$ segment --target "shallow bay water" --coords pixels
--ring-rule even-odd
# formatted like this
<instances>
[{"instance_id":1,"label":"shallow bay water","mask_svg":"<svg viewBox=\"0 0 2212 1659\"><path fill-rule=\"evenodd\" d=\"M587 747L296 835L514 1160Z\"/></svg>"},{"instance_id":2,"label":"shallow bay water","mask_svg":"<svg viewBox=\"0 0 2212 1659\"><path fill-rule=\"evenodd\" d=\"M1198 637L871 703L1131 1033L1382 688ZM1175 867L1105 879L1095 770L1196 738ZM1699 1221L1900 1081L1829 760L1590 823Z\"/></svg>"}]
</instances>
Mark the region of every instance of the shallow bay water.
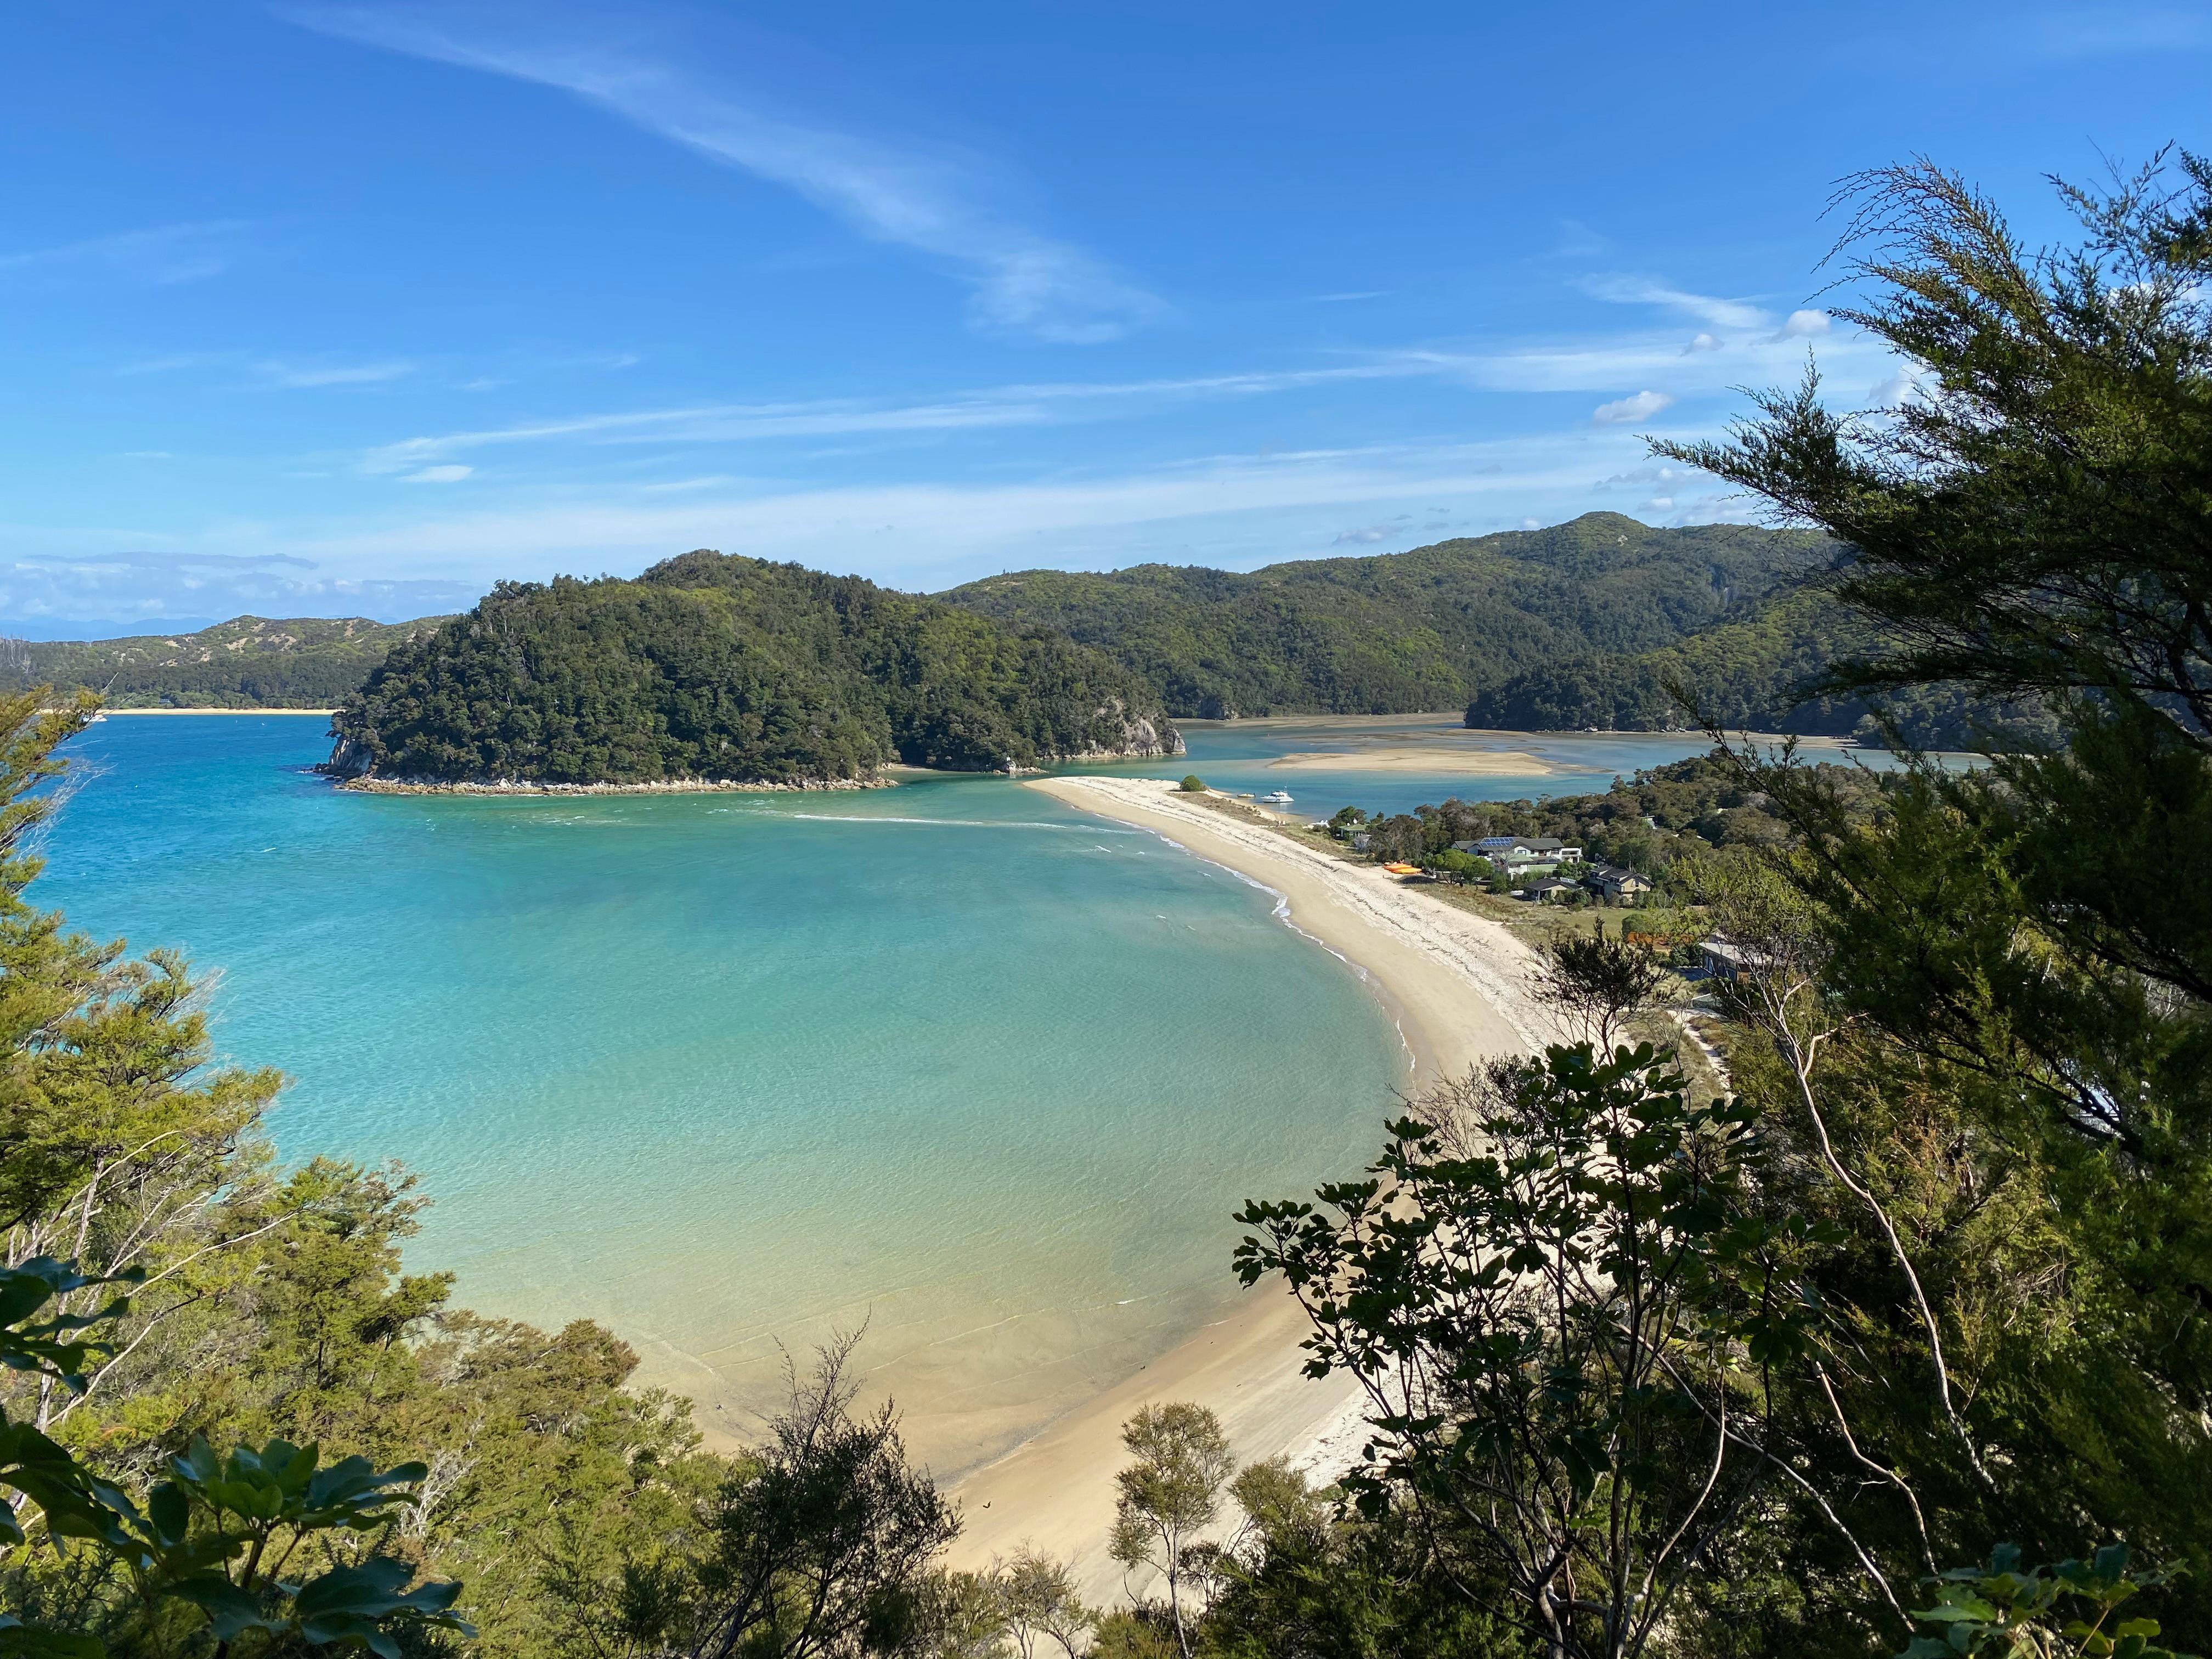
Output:
<instances>
[{"instance_id":1,"label":"shallow bay water","mask_svg":"<svg viewBox=\"0 0 2212 1659\"><path fill-rule=\"evenodd\" d=\"M640 1351L642 1378L692 1395L708 1429L741 1437L780 1394L785 1354L856 1328L871 1391L900 1398L915 1447L946 1474L989 1456L1190 1334L1234 1302L1230 1213L1248 1196L1292 1196L1360 1167L1406 1079L1406 1050L1360 975L1283 925L1272 895L1152 837L1084 816L1001 778L922 776L878 792L516 799L363 796L337 793L307 769L327 751L324 721L302 716L112 717L70 744L77 784L47 836L50 868L33 896L97 935L180 948L219 977L211 1003L222 1057L291 1078L270 1124L283 1156L403 1161L434 1200L409 1265L457 1272L456 1304L550 1326L582 1316L608 1322ZM1503 739L1583 769L1518 779L1328 771L1290 780L1303 805L1578 793L1630 768L1695 751L1687 739ZM1438 716L1396 723L1274 722L1193 727L1188 759L1118 769L1267 788L1272 756L1376 740L1457 743Z\"/></svg>"},{"instance_id":2,"label":"shallow bay water","mask_svg":"<svg viewBox=\"0 0 2212 1659\"><path fill-rule=\"evenodd\" d=\"M861 1326L871 1387L902 1399L917 1447L946 1472L990 1454L1176 1341L1234 1300L1230 1213L1248 1195L1290 1195L1358 1167L1405 1073L1399 1036L1356 973L1281 925L1271 895L1148 836L1091 820L1000 778L925 778L874 793L506 799L345 795L305 770L327 749L319 720L235 717L112 718L70 745L83 778L48 836L49 868L33 896L97 935L180 948L222 976L212 1001L222 1056L292 1078L270 1123L283 1155L404 1160L434 1200L409 1262L458 1273L457 1304L543 1324L602 1319L639 1348L644 1377L692 1394L708 1425L741 1434L780 1389L783 1352Z\"/></svg>"}]
</instances>

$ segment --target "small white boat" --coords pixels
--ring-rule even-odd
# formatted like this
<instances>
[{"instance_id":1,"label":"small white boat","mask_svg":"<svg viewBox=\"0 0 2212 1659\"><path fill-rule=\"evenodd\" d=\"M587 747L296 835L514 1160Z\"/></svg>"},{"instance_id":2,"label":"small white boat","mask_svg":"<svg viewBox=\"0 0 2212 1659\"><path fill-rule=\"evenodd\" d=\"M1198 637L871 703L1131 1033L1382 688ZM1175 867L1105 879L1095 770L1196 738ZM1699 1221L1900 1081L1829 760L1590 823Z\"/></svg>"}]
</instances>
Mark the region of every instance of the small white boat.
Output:
<instances>
[{"instance_id":1,"label":"small white boat","mask_svg":"<svg viewBox=\"0 0 2212 1659\"><path fill-rule=\"evenodd\" d=\"M1293 798L1287 791L1279 789L1261 797L1263 802L1272 805L1287 805L1292 803Z\"/></svg>"}]
</instances>

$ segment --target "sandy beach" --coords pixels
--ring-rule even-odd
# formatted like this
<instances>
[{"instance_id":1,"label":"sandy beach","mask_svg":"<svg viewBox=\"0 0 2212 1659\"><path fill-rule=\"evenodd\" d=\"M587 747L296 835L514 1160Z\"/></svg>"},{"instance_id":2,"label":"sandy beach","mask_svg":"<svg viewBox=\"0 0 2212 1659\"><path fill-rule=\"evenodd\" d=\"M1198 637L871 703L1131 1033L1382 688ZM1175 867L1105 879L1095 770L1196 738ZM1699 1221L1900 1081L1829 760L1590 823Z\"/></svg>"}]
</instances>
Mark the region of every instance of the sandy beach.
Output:
<instances>
[{"instance_id":1,"label":"sandy beach","mask_svg":"<svg viewBox=\"0 0 2212 1659\"><path fill-rule=\"evenodd\" d=\"M1350 863L1180 796L1166 781L1089 777L1043 779L1026 785L1076 807L1147 830L1279 894L1292 926L1362 970L1401 1029L1414 1059L1409 1090L1467 1070L1488 1054L1536 1048L1553 1036L1550 1018L1525 992L1530 951L1503 927L1431 900L1374 866ZM1283 1455L1333 1477L1358 1449L1355 1400L1348 1379L1315 1383L1298 1375L1305 1320L1279 1286L1261 1286L1221 1321L952 1486L966 1519L951 1564L979 1568L1028 1540L1072 1561L1092 1599L1118 1600L1121 1572L1105 1555L1123 1422L1144 1404L1190 1399L1213 1407L1243 1462Z\"/></svg>"},{"instance_id":2,"label":"sandy beach","mask_svg":"<svg viewBox=\"0 0 2212 1659\"><path fill-rule=\"evenodd\" d=\"M1575 769L1521 750L1482 749L1462 744L1440 742L1343 750L1299 751L1286 754L1269 763L1270 769L1400 772L1432 775L1526 776L1546 775Z\"/></svg>"}]
</instances>

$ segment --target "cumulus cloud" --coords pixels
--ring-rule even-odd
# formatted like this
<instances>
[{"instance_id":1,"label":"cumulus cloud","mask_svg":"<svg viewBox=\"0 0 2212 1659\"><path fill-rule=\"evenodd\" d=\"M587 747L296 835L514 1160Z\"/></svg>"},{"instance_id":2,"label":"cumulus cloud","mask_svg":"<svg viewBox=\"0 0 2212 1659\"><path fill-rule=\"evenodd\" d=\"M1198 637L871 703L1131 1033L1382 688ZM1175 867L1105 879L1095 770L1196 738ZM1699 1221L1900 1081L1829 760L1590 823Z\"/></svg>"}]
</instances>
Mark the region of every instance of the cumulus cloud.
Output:
<instances>
[{"instance_id":1,"label":"cumulus cloud","mask_svg":"<svg viewBox=\"0 0 2212 1659\"><path fill-rule=\"evenodd\" d=\"M1722 349L1723 343L1719 337L1710 332L1701 331L1695 335L1686 349L1686 352L1696 352Z\"/></svg>"},{"instance_id":2,"label":"cumulus cloud","mask_svg":"<svg viewBox=\"0 0 2212 1659\"><path fill-rule=\"evenodd\" d=\"M1815 337L1827 333L1832 326L1828 313L1817 309L1798 309L1790 313L1773 337L1778 341Z\"/></svg>"},{"instance_id":3,"label":"cumulus cloud","mask_svg":"<svg viewBox=\"0 0 2212 1659\"><path fill-rule=\"evenodd\" d=\"M1910 374L1899 371L1869 389L1864 401L1869 408L1893 408L1912 400L1920 394L1922 389L1918 381Z\"/></svg>"},{"instance_id":4,"label":"cumulus cloud","mask_svg":"<svg viewBox=\"0 0 2212 1659\"><path fill-rule=\"evenodd\" d=\"M1600 490L1626 486L1670 485L1678 481L1698 476L1694 470L1665 465L1648 465L1623 471L1599 480L1594 487Z\"/></svg>"},{"instance_id":5,"label":"cumulus cloud","mask_svg":"<svg viewBox=\"0 0 2212 1659\"><path fill-rule=\"evenodd\" d=\"M1593 412L1593 421L1600 425L1626 423L1644 420L1673 405L1677 401L1672 395L1646 389L1627 398L1601 404Z\"/></svg>"},{"instance_id":6,"label":"cumulus cloud","mask_svg":"<svg viewBox=\"0 0 2212 1659\"><path fill-rule=\"evenodd\" d=\"M1384 524L1346 530L1334 537L1332 545L1369 545L1381 542L1395 533L1397 526Z\"/></svg>"}]
</instances>

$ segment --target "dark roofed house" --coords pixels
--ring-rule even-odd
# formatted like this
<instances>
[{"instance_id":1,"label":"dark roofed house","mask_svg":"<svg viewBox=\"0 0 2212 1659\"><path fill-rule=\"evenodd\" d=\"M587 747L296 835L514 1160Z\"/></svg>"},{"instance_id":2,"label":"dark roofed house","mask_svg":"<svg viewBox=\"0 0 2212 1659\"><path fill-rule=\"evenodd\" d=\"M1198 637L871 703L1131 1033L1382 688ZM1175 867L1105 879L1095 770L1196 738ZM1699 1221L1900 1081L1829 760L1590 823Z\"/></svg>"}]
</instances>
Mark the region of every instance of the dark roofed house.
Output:
<instances>
[{"instance_id":1,"label":"dark roofed house","mask_svg":"<svg viewBox=\"0 0 2212 1659\"><path fill-rule=\"evenodd\" d=\"M1582 890L1578 884L1554 878L1548 878L1530 884L1517 890L1517 896L1525 900L1549 902L1560 902Z\"/></svg>"},{"instance_id":2,"label":"dark roofed house","mask_svg":"<svg viewBox=\"0 0 2212 1659\"><path fill-rule=\"evenodd\" d=\"M1607 897L1615 899L1632 898L1652 891L1652 884L1638 872L1623 866L1601 865L1591 870L1586 878L1587 882Z\"/></svg>"}]
</instances>

